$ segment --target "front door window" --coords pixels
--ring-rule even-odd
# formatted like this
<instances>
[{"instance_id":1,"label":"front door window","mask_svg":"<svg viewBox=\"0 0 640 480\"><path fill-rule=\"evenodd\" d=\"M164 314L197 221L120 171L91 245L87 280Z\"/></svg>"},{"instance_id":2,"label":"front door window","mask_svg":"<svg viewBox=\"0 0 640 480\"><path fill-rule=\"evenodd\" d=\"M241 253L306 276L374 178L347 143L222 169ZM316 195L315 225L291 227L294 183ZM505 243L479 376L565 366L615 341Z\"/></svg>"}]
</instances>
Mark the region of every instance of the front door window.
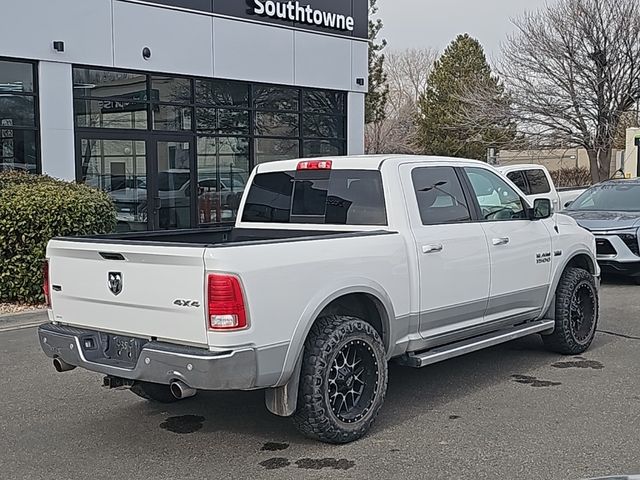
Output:
<instances>
[{"instance_id":1,"label":"front door window","mask_svg":"<svg viewBox=\"0 0 640 480\"><path fill-rule=\"evenodd\" d=\"M465 169L475 195L481 210L482 218L487 221L496 221L519 220L527 218L523 202L518 193L496 174L484 168L472 167L465 168Z\"/></svg>"}]
</instances>

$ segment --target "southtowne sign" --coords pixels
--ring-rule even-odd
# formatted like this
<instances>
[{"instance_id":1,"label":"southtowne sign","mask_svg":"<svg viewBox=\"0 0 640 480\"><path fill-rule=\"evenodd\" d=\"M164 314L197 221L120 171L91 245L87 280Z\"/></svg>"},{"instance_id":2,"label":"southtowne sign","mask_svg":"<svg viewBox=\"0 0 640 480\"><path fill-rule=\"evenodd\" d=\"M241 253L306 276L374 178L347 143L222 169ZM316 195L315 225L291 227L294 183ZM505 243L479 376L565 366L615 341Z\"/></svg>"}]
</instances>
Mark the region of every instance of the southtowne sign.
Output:
<instances>
[{"instance_id":1,"label":"southtowne sign","mask_svg":"<svg viewBox=\"0 0 640 480\"><path fill-rule=\"evenodd\" d=\"M195 11L263 22L273 24L296 27L302 29L331 33L343 36L367 39L368 35L368 0L143 0L147 3L168 6Z\"/></svg>"},{"instance_id":2,"label":"southtowne sign","mask_svg":"<svg viewBox=\"0 0 640 480\"><path fill-rule=\"evenodd\" d=\"M264 1L258 0L254 0L254 13L257 15L264 15L272 18L287 19L295 22L326 27L345 31L353 31L355 22L354 17L315 9L308 5L302 6L299 1L280 2L270 0Z\"/></svg>"}]
</instances>

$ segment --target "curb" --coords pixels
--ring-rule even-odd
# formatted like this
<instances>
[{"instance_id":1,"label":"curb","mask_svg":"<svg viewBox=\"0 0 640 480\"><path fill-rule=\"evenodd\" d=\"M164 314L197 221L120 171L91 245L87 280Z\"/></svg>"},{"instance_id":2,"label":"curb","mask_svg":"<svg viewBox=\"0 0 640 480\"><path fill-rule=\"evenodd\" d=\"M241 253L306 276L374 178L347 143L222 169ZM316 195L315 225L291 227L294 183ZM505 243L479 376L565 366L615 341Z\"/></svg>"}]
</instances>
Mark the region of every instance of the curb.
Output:
<instances>
[{"instance_id":1,"label":"curb","mask_svg":"<svg viewBox=\"0 0 640 480\"><path fill-rule=\"evenodd\" d=\"M43 322L47 320L47 309L35 309L17 313L0 314L0 326L12 324L18 324L36 321L42 319Z\"/></svg>"}]
</instances>

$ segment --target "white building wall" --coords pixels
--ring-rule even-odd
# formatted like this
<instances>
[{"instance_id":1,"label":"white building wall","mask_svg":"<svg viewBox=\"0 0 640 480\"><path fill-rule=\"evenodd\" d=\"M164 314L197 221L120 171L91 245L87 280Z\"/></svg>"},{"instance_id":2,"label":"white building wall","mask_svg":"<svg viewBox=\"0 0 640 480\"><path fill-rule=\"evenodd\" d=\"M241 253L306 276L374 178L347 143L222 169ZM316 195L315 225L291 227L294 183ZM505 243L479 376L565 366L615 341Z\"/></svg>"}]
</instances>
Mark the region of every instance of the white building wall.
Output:
<instances>
[{"instance_id":1,"label":"white building wall","mask_svg":"<svg viewBox=\"0 0 640 480\"><path fill-rule=\"evenodd\" d=\"M74 179L74 146L71 65L76 64L159 72L348 91L348 153L362 153L364 149L364 94L367 90L367 42L319 33L315 34L281 26L270 26L257 23L146 5L136 1L114 0L21 0L12 3L11 8L2 9L2 27L0 31L0 56L40 61L39 71L41 144L43 171L62 178ZM52 45L54 41L64 41L65 52L55 52ZM142 58L143 47L150 47L152 55L148 61ZM365 80L361 86L356 82L359 78Z\"/></svg>"},{"instance_id":2,"label":"white building wall","mask_svg":"<svg viewBox=\"0 0 640 480\"><path fill-rule=\"evenodd\" d=\"M72 69L70 64L40 61L38 71L39 82L40 126L41 152L42 172L57 178L68 180L75 180L74 131L73 104Z\"/></svg>"},{"instance_id":3,"label":"white building wall","mask_svg":"<svg viewBox=\"0 0 640 480\"><path fill-rule=\"evenodd\" d=\"M213 26L214 30L214 77L250 81L290 85L295 85L294 68L294 31L289 29L267 26L221 18L214 18Z\"/></svg>"},{"instance_id":4,"label":"white building wall","mask_svg":"<svg viewBox=\"0 0 640 480\"><path fill-rule=\"evenodd\" d=\"M113 65L112 45L112 0L22 0L11 2L11 6L3 6L4 0L0 4L0 56L5 56L41 60L97 65ZM53 50L53 41L65 41L65 52L60 53Z\"/></svg>"},{"instance_id":5,"label":"white building wall","mask_svg":"<svg viewBox=\"0 0 640 480\"><path fill-rule=\"evenodd\" d=\"M347 151L347 155L359 155L365 153L364 136L365 94L352 92L348 94L348 118Z\"/></svg>"},{"instance_id":6,"label":"white building wall","mask_svg":"<svg viewBox=\"0 0 640 480\"><path fill-rule=\"evenodd\" d=\"M295 32L295 84L302 86L340 90L349 90L352 85L352 63L351 40L322 35L317 35L304 32Z\"/></svg>"},{"instance_id":7,"label":"white building wall","mask_svg":"<svg viewBox=\"0 0 640 480\"><path fill-rule=\"evenodd\" d=\"M113 1L114 58L112 64L117 67L138 70L147 70L168 73L185 74L208 77L213 77L213 17L125 2ZM146 46L151 50L151 57L147 60L143 58L142 51Z\"/></svg>"}]
</instances>

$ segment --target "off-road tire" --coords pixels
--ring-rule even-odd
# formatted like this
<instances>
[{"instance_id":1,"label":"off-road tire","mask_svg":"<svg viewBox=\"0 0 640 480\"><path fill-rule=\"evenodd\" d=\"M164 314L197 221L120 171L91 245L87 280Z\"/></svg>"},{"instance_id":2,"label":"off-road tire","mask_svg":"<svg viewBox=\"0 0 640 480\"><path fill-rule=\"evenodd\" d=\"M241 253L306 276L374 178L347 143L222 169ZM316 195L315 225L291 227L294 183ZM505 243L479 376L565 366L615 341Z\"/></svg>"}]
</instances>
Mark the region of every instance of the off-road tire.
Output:
<instances>
[{"instance_id":1,"label":"off-road tire","mask_svg":"<svg viewBox=\"0 0 640 480\"><path fill-rule=\"evenodd\" d=\"M555 306L555 330L549 335L543 335L544 344L549 350L566 355L575 355L580 354L587 350L591 344L595 335L597 327L599 307L598 293L594 278L588 271L578 268L568 268L563 273L556 291Z\"/></svg>"},{"instance_id":2,"label":"off-road tire","mask_svg":"<svg viewBox=\"0 0 640 480\"><path fill-rule=\"evenodd\" d=\"M135 383L130 390L135 394L147 400L166 404L180 401L171 392L169 385L160 384L140 381Z\"/></svg>"},{"instance_id":3,"label":"off-road tire","mask_svg":"<svg viewBox=\"0 0 640 480\"><path fill-rule=\"evenodd\" d=\"M345 316L328 316L318 320L313 326L305 343L298 397L297 409L293 417L294 424L301 433L310 438L328 443L341 444L352 442L364 436L372 425L383 403L386 392L388 376L384 345L378 333L369 323L357 318ZM339 393L339 387L352 389L347 394ZM350 393L353 407L350 412L347 405ZM356 401L356 394L351 394L356 387L360 392ZM354 365L349 364L349 356L352 356ZM363 356L356 364L357 355ZM348 371L355 372L352 376Z\"/></svg>"}]
</instances>

